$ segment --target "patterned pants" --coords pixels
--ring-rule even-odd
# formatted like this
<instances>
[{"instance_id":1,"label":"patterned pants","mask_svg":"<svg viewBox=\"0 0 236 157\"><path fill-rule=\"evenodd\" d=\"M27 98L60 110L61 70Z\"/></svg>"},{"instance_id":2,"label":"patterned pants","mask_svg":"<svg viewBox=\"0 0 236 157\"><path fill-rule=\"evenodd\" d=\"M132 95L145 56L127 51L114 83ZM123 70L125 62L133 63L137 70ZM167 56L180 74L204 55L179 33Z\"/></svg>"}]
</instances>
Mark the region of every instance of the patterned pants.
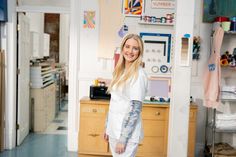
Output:
<instances>
[{"instance_id":1,"label":"patterned pants","mask_svg":"<svg viewBox=\"0 0 236 157\"><path fill-rule=\"evenodd\" d=\"M117 143L117 140L113 138L110 138L109 136L109 143L110 149L112 153L113 157L135 157L137 151L138 145L138 143L128 142L124 153L120 154L118 154L115 152L115 148Z\"/></svg>"}]
</instances>

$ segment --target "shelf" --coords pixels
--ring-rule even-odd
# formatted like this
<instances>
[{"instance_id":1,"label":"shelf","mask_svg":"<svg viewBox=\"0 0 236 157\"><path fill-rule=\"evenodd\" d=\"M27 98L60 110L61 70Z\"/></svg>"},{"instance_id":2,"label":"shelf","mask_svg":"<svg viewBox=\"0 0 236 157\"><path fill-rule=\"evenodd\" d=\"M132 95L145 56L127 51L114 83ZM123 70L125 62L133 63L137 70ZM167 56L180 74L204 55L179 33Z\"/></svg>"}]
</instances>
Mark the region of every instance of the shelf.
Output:
<instances>
[{"instance_id":1,"label":"shelf","mask_svg":"<svg viewBox=\"0 0 236 157\"><path fill-rule=\"evenodd\" d=\"M236 67L226 66L221 66L221 69L234 70L236 70Z\"/></svg>"},{"instance_id":2,"label":"shelf","mask_svg":"<svg viewBox=\"0 0 236 157\"><path fill-rule=\"evenodd\" d=\"M236 130L232 130L224 129L220 129L216 128L215 131L215 132L220 133L236 133Z\"/></svg>"},{"instance_id":3,"label":"shelf","mask_svg":"<svg viewBox=\"0 0 236 157\"><path fill-rule=\"evenodd\" d=\"M140 24L155 25L159 25L168 26L174 26L174 23L160 23L146 22L137 22Z\"/></svg>"},{"instance_id":4,"label":"shelf","mask_svg":"<svg viewBox=\"0 0 236 157\"><path fill-rule=\"evenodd\" d=\"M220 99L220 101L227 102L236 102L236 99Z\"/></svg>"},{"instance_id":5,"label":"shelf","mask_svg":"<svg viewBox=\"0 0 236 157\"><path fill-rule=\"evenodd\" d=\"M43 88L53 83L54 83L54 78L53 78L51 70L52 70L51 66L47 64L43 64L39 65L35 65L30 67L30 79L32 86L31 84L31 88Z\"/></svg>"},{"instance_id":6,"label":"shelf","mask_svg":"<svg viewBox=\"0 0 236 157\"><path fill-rule=\"evenodd\" d=\"M231 34L236 35L236 31L225 31L225 34Z\"/></svg>"},{"instance_id":7,"label":"shelf","mask_svg":"<svg viewBox=\"0 0 236 157\"><path fill-rule=\"evenodd\" d=\"M235 130L233 129L220 129L215 127L214 130L215 128L215 132L220 133L236 133L236 128ZM211 129L213 129L213 122L208 122L207 127Z\"/></svg>"}]
</instances>

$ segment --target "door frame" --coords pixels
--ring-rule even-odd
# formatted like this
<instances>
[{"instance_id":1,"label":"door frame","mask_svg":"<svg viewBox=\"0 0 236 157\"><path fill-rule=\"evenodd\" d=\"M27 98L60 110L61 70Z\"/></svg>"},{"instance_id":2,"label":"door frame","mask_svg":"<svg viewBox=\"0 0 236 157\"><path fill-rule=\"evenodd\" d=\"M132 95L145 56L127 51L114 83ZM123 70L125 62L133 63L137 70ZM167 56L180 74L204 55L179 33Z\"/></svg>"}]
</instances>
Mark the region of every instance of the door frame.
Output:
<instances>
[{"instance_id":1,"label":"door frame","mask_svg":"<svg viewBox=\"0 0 236 157\"><path fill-rule=\"evenodd\" d=\"M71 8L49 7L44 6L40 7L30 6L24 6L17 7L14 3L9 3L8 9L9 11L9 24L5 27L7 27L7 36L8 42L6 46L7 51L9 51L8 58L9 67L9 71L8 72L7 77L10 78L7 84L8 89L7 94L7 101L9 104L8 108L5 110L10 114L6 115L6 119L9 123L6 128L6 132L10 132L6 136L6 149L13 149L16 145L16 96L15 94L17 90L16 87L16 47L17 43L16 36L16 30L17 26L16 21L16 16L17 12L39 12L62 13L66 13L70 14L70 26L69 41L70 39L69 46L69 77L68 84L69 88L68 93L68 130L67 143L69 151L77 151L77 147L78 143L76 139L78 138L77 131L78 133L77 118L78 109L77 105L79 101L78 92L78 87L79 81L78 83L79 65L79 55L80 51L79 46L79 33L80 27L79 27L81 19L80 18L80 8L81 0L70 0Z\"/></svg>"}]
</instances>

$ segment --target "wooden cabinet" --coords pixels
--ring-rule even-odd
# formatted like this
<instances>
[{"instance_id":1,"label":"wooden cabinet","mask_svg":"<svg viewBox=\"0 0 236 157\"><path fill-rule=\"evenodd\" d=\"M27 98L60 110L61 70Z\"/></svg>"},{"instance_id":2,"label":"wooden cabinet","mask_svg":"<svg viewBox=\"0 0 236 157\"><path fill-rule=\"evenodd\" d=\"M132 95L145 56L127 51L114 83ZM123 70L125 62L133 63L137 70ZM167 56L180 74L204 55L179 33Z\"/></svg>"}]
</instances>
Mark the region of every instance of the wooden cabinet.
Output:
<instances>
[{"instance_id":1,"label":"wooden cabinet","mask_svg":"<svg viewBox=\"0 0 236 157\"><path fill-rule=\"evenodd\" d=\"M103 139L104 126L108 109L109 101L103 100L91 100L87 97L80 100L80 120L79 143L79 157L83 156L84 157L98 157L111 156L109 149L109 145ZM143 125L144 129L144 140L140 143L138 148L137 157L167 157L168 126L169 110L169 104L144 104L142 112ZM197 108L195 105L191 105L190 112L189 128L188 157L194 157L195 145L196 121Z\"/></svg>"},{"instance_id":2,"label":"wooden cabinet","mask_svg":"<svg viewBox=\"0 0 236 157\"><path fill-rule=\"evenodd\" d=\"M143 141L139 145L139 146L137 154L138 156L149 157L153 156L158 157L162 157L166 156L167 145L168 129L168 118L169 114L167 105L156 105L144 105L142 113L143 124L144 132L144 137Z\"/></svg>"},{"instance_id":3,"label":"wooden cabinet","mask_svg":"<svg viewBox=\"0 0 236 157\"><path fill-rule=\"evenodd\" d=\"M99 104L101 105L95 104L91 104L83 103L85 104L81 104L81 114L80 127L85 129L81 129L79 134L81 138L79 140L79 148L80 152L97 153L107 153L108 151L108 145L103 139L104 124L108 107L107 105Z\"/></svg>"},{"instance_id":4,"label":"wooden cabinet","mask_svg":"<svg viewBox=\"0 0 236 157\"><path fill-rule=\"evenodd\" d=\"M188 157L194 157L195 155L195 139L196 131L197 115L197 108L196 106L192 106L190 109L189 118L189 130L188 135L189 133L188 144Z\"/></svg>"},{"instance_id":5,"label":"wooden cabinet","mask_svg":"<svg viewBox=\"0 0 236 157\"><path fill-rule=\"evenodd\" d=\"M55 103L56 105L55 97L56 99L55 90L55 85L54 83L44 88L32 88L31 91L31 108L33 116L32 125L33 123L33 131L38 132L40 132L45 131L45 130L52 120L54 119L55 115Z\"/></svg>"}]
</instances>

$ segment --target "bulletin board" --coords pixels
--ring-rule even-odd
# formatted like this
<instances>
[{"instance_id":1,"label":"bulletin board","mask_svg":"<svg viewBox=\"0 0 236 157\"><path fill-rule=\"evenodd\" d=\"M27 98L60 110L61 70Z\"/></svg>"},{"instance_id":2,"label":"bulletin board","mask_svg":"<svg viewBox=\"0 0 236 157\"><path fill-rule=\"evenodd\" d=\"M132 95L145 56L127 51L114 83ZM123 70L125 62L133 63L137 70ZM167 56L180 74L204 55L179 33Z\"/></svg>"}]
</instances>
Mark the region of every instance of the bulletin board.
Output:
<instances>
[{"instance_id":1,"label":"bulletin board","mask_svg":"<svg viewBox=\"0 0 236 157\"><path fill-rule=\"evenodd\" d=\"M120 28L121 28L123 24L122 5L122 1L120 0L99 0L100 18L99 36L99 40L98 57L101 58L106 58L110 59L114 57L114 52L118 46L119 47L120 47L120 43L122 39L119 37L118 32Z\"/></svg>"},{"instance_id":2,"label":"bulletin board","mask_svg":"<svg viewBox=\"0 0 236 157\"><path fill-rule=\"evenodd\" d=\"M144 69L149 76L166 76L171 74L172 67L171 64L171 47L172 34L158 33L147 33L141 32L140 35L141 36L144 43L144 48L143 61L145 65Z\"/></svg>"}]
</instances>

